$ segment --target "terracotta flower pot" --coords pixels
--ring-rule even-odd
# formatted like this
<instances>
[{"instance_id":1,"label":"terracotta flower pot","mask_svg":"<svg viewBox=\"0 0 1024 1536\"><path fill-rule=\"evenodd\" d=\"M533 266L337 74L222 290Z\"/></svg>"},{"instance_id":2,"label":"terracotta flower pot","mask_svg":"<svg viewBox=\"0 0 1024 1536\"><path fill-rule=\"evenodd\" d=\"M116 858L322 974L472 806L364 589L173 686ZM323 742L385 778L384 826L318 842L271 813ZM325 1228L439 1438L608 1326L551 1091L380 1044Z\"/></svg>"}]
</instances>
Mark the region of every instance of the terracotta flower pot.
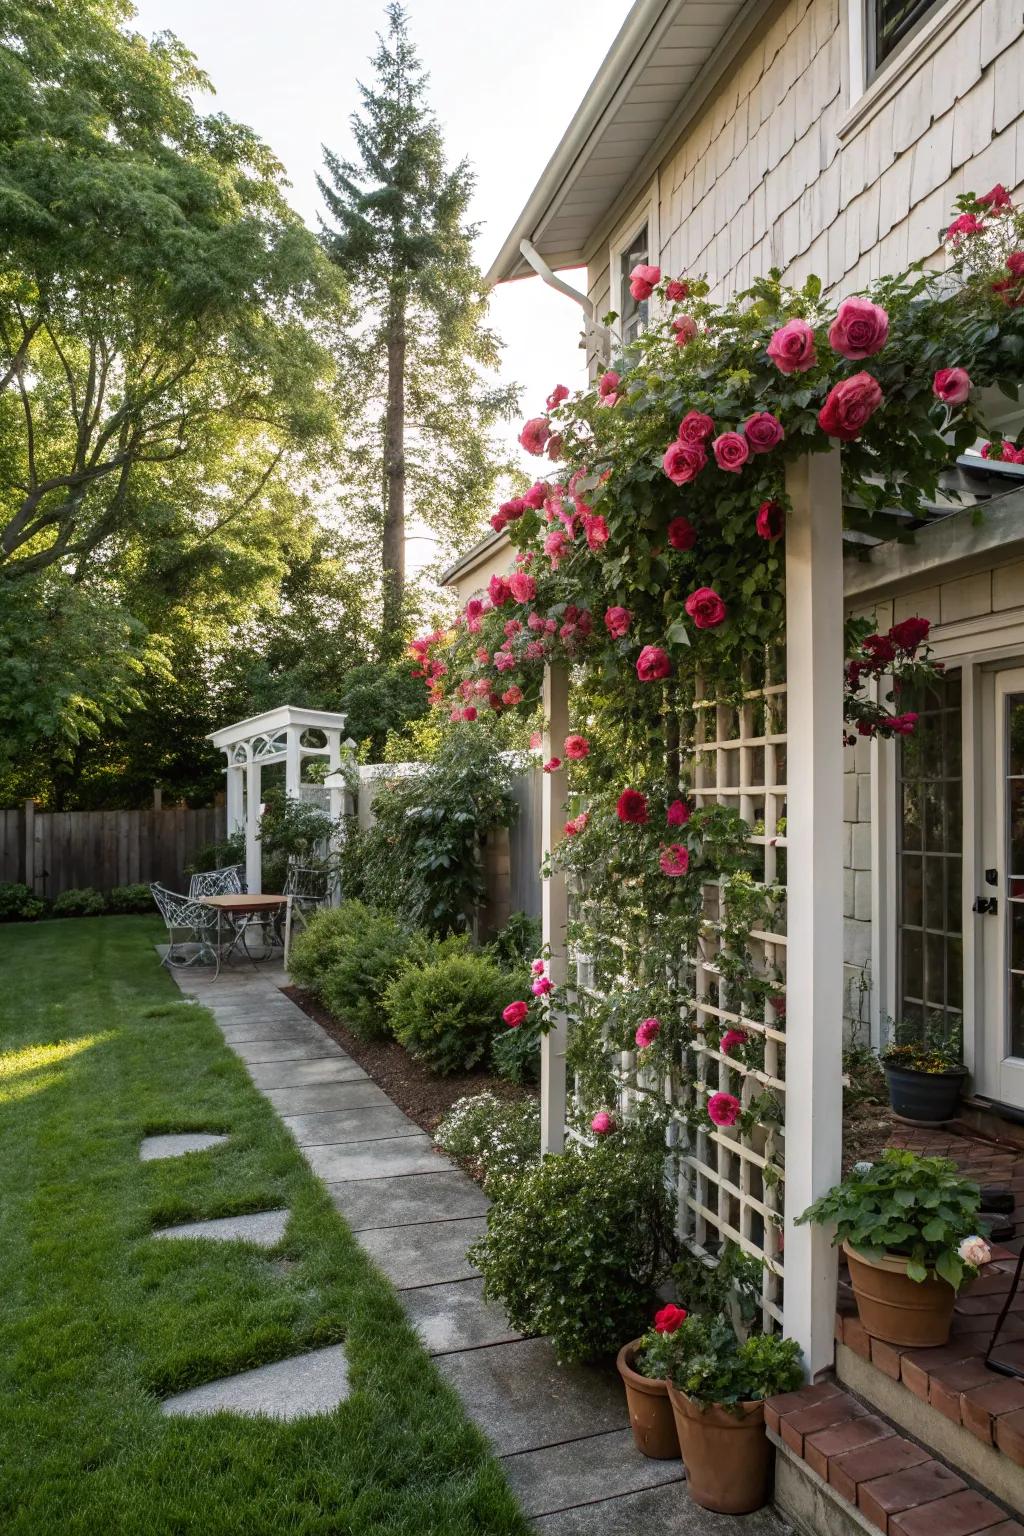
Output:
<instances>
[{"instance_id":1,"label":"terracotta flower pot","mask_svg":"<svg viewBox=\"0 0 1024 1536\"><path fill-rule=\"evenodd\" d=\"M765 1433L763 1400L739 1402L734 1409L712 1404L705 1409L670 1384L668 1389L687 1475L687 1486L691 1499L705 1509L730 1514L746 1514L761 1508L770 1498L773 1466L773 1449Z\"/></svg>"},{"instance_id":2,"label":"terracotta flower pot","mask_svg":"<svg viewBox=\"0 0 1024 1536\"><path fill-rule=\"evenodd\" d=\"M870 1335L886 1342L907 1347L933 1347L945 1344L949 1336L956 1293L946 1281L932 1275L920 1283L907 1276L908 1259L898 1255L888 1255L879 1260L870 1259L852 1249L844 1241L843 1250L847 1259L861 1323Z\"/></svg>"},{"instance_id":3,"label":"terracotta flower pot","mask_svg":"<svg viewBox=\"0 0 1024 1536\"><path fill-rule=\"evenodd\" d=\"M644 1377L632 1367L641 1340L637 1339L623 1346L618 1353L616 1364L624 1385L631 1427L636 1446L645 1456L655 1459L678 1459L681 1453L673 1413L668 1396L667 1381Z\"/></svg>"}]
</instances>

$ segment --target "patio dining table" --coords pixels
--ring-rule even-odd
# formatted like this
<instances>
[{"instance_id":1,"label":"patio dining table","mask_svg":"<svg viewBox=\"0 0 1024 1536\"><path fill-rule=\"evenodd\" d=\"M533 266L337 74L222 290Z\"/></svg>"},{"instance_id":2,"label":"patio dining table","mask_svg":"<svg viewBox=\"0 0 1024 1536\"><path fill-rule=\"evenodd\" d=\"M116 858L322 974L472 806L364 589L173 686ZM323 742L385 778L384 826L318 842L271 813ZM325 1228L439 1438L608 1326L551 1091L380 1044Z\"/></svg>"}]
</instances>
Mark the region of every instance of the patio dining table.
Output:
<instances>
[{"instance_id":1,"label":"patio dining table","mask_svg":"<svg viewBox=\"0 0 1024 1536\"><path fill-rule=\"evenodd\" d=\"M283 944L284 963L287 967L291 933L292 897L282 893L228 893L202 897L202 904L217 913L216 975L233 953L240 950L255 966L257 960L249 951L246 941L247 930L258 922L265 927L265 921L285 909L285 928ZM228 926L228 933L223 932L225 918Z\"/></svg>"}]
</instances>

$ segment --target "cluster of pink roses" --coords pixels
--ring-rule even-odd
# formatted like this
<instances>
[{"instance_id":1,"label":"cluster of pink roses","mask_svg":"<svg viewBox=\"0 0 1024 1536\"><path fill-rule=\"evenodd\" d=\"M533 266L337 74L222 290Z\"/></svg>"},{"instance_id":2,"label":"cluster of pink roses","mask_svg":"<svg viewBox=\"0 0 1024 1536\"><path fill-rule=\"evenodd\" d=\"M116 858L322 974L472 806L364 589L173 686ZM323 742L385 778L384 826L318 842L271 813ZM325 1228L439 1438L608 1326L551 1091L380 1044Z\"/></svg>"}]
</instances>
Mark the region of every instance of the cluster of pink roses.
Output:
<instances>
[{"instance_id":1,"label":"cluster of pink roses","mask_svg":"<svg viewBox=\"0 0 1024 1536\"><path fill-rule=\"evenodd\" d=\"M718 468L729 473L739 473L752 454L770 453L784 438L783 426L772 412L762 411L753 414L742 423L739 431L726 430L713 437L710 446ZM708 459L706 444L715 432L715 424L711 416L691 409L680 422L676 438L665 451L662 462L663 471L673 483L681 486L691 483L706 466Z\"/></svg>"},{"instance_id":2,"label":"cluster of pink roses","mask_svg":"<svg viewBox=\"0 0 1024 1536\"><path fill-rule=\"evenodd\" d=\"M981 450L981 456L987 459L996 459L1002 462L1009 463L1024 464L1024 446L1018 446L1008 441L1004 440L997 445L990 441L985 443Z\"/></svg>"}]
</instances>

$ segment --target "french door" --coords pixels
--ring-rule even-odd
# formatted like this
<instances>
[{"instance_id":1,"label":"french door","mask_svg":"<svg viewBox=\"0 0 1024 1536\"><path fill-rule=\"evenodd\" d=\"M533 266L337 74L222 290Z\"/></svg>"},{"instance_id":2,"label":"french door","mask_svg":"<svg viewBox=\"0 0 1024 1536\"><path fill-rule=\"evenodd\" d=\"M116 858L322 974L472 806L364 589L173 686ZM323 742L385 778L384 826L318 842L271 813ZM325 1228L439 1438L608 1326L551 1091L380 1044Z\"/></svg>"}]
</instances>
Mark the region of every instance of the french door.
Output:
<instances>
[{"instance_id":1,"label":"french door","mask_svg":"<svg viewBox=\"0 0 1024 1536\"><path fill-rule=\"evenodd\" d=\"M974 1076L977 1089L987 1097L1024 1110L1024 667L987 675L982 700L982 736L978 757L981 775L982 820L980 844L981 857L972 912L983 980Z\"/></svg>"}]
</instances>

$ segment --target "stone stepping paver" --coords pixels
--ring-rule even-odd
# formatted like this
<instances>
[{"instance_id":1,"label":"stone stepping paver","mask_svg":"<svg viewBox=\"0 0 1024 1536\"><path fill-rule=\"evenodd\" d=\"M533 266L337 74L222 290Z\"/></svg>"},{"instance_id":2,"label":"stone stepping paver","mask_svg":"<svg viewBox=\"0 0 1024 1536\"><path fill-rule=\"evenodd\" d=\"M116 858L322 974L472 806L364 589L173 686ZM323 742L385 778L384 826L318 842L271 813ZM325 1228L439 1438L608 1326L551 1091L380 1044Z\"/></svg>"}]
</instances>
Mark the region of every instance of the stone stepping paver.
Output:
<instances>
[{"instance_id":1,"label":"stone stepping paver","mask_svg":"<svg viewBox=\"0 0 1024 1536\"><path fill-rule=\"evenodd\" d=\"M471 1242L484 1235L487 1221L481 1217L438 1223L426 1223L379 1230L366 1230L357 1234L360 1244L398 1290L427 1286L474 1277L479 1273L466 1259L466 1251Z\"/></svg>"},{"instance_id":2,"label":"stone stepping paver","mask_svg":"<svg viewBox=\"0 0 1024 1536\"><path fill-rule=\"evenodd\" d=\"M283 1360L194 1388L165 1400L160 1407L166 1416L206 1416L220 1412L287 1420L330 1412L348 1397L349 1391L348 1373L344 1345L334 1345Z\"/></svg>"},{"instance_id":3,"label":"stone stepping paver","mask_svg":"<svg viewBox=\"0 0 1024 1536\"><path fill-rule=\"evenodd\" d=\"M464 1402L468 1412L501 1455L556 1444L623 1427L626 1411L621 1382L612 1368L558 1365L552 1345L545 1338L524 1340L436 1356L435 1364Z\"/></svg>"},{"instance_id":4,"label":"stone stepping paver","mask_svg":"<svg viewBox=\"0 0 1024 1536\"><path fill-rule=\"evenodd\" d=\"M396 1174L416 1174L436 1171L441 1161L430 1138L425 1135L410 1135L390 1139L370 1140L337 1145L317 1145L304 1148L306 1159L315 1173L327 1182L340 1182L349 1179L385 1179Z\"/></svg>"},{"instance_id":5,"label":"stone stepping paver","mask_svg":"<svg viewBox=\"0 0 1024 1536\"><path fill-rule=\"evenodd\" d=\"M378 1106L282 1116L284 1123L301 1146L309 1147L422 1135L421 1129L393 1104Z\"/></svg>"},{"instance_id":6,"label":"stone stepping paver","mask_svg":"<svg viewBox=\"0 0 1024 1536\"><path fill-rule=\"evenodd\" d=\"M769 1506L752 1515L740 1517L715 1513L701 1508L690 1500L683 1484L670 1484L615 1498L610 1498L536 1518L534 1528L542 1536L630 1536L634 1533L655 1533L659 1536L791 1536L791 1530Z\"/></svg>"},{"instance_id":7,"label":"stone stepping paver","mask_svg":"<svg viewBox=\"0 0 1024 1536\"><path fill-rule=\"evenodd\" d=\"M273 1248L280 1242L284 1234L290 1213L287 1209L249 1213L230 1217L191 1222L154 1230L152 1236L159 1239L198 1239L220 1241L242 1241L266 1248Z\"/></svg>"},{"instance_id":8,"label":"stone stepping paver","mask_svg":"<svg viewBox=\"0 0 1024 1536\"><path fill-rule=\"evenodd\" d=\"M389 1098L375 1083L367 1079L362 1081L317 1083L308 1085L264 1090L265 1095L281 1116L385 1106L393 1107Z\"/></svg>"},{"instance_id":9,"label":"stone stepping paver","mask_svg":"<svg viewBox=\"0 0 1024 1536\"><path fill-rule=\"evenodd\" d=\"M435 1355L517 1340L521 1336L510 1327L500 1306L484 1300L482 1279L475 1278L453 1282L429 1285L402 1291L400 1299L427 1352Z\"/></svg>"},{"instance_id":10,"label":"stone stepping paver","mask_svg":"<svg viewBox=\"0 0 1024 1536\"><path fill-rule=\"evenodd\" d=\"M440 1163L444 1171L392 1177L384 1181L376 1179L329 1184L332 1201L354 1232L430 1222L437 1223L486 1214L489 1203L479 1186L461 1172Z\"/></svg>"},{"instance_id":11,"label":"stone stepping paver","mask_svg":"<svg viewBox=\"0 0 1024 1536\"><path fill-rule=\"evenodd\" d=\"M232 1045L250 1042L269 1041L316 1042L323 1038L315 1024L304 1025L292 1020L267 1020L259 1019L248 1023L222 1024L221 1029L227 1042Z\"/></svg>"},{"instance_id":12,"label":"stone stepping paver","mask_svg":"<svg viewBox=\"0 0 1024 1536\"><path fill-rule=\"evenodd\" d=\"M507 1479L527 1515L543 1515L670 1483L681 1483L684 1477L682 1461L649 1459L637 1453L631 1429L619 1429L567 1443L505 1456L501 1463ZM677 1499L683 1497L681 1490L676 1490Z\"/></svg>"},{"instance_id":13,"label":"stone stepping paver","mask_svg":"<svg viewBox=\"0 0 1024 1536\"><path fill-rule=\"evenodd\" d=\"M360 1082L367 1083L371 1081L363 1069L346 1056L340 1053L335 1056L313 1059L256 1063L248 1065L249 1074L257 1088L266 1094L269 1090L299 1087L314 1084Z\"/></svg>"},{"instance_id":14,"label":"stone stepping paver","mask_svg":"<svg viewBox=\"0 0 1024 1536\"><path fill-rule=\"evenodd\" d=\"M144 1162L166 1158L183 1156L192 1152L202 1151L226 1142L229 1138L224 1134L200 1133L174 1133L148 1136L141 1142L139 1152L140 1159Z\"/></svg>"},{"instance_id":15,"label":"stone stepping paver","mask_svg":"<svg viewBox=\"0 0 1024 1536\"><path fill-rule=\"evenodd\" d=\"M237 1042L231 1046L244 1062L253 1064L280 1061L315 1060L327 1057L342 1057L344 1053L338 1045L325 1036L321 1039L312 1039L304 1041L280 1040Z\"/></svg>"}]
</instances>

